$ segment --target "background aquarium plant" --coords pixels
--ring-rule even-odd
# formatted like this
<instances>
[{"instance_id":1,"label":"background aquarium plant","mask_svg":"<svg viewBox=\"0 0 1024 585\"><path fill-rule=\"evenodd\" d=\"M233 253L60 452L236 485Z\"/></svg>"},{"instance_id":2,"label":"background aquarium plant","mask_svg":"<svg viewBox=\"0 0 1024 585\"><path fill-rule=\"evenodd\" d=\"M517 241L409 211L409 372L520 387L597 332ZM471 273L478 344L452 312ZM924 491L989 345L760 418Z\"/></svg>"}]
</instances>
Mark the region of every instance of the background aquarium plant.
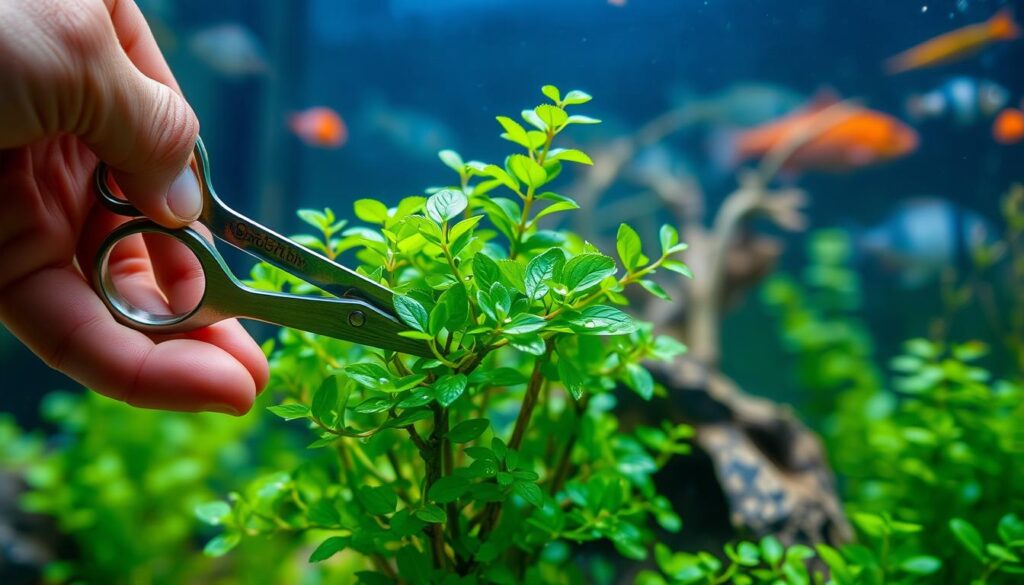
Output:
<instances>
[{"instance_id":1,"label":"background aquarium plant","mask_svg":"<svg viewBox=\"0 0 1024 585\"><path fill-rule=\"evenodd\" d=\"M44 366L5 331L0 334L4 405L0 418L0 580L4 583L535 583L746 584L1024 583L1024 100L1022 2L1010 0L799 2L792 0L582 0L182 1L137 0L202 124L220 195L233 207L396 290L395 311L434 357L412 358L298 331L251 325L271 364L271 381L251 413L240 418L138 410L85 391ZM288 275L237 254L228 260L252 287L318 295Z\"/></svg>"}]
</instances>

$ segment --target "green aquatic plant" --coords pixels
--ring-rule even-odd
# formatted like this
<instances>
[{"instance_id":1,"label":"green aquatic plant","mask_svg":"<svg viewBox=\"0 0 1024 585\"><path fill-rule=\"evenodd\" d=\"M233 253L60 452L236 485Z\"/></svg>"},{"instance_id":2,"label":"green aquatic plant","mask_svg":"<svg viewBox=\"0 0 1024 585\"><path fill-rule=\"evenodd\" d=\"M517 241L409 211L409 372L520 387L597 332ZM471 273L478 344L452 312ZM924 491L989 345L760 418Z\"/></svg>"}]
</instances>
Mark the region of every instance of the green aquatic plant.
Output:
<instances>
[{"instance_id":1,"label":"green aquatic plant","mask_svg":"<svg viewBox=\"0 0 1024 585\"><path fill-rule=\"evenodd\" d=\"M765 288L765 299L781 321L784 340L800 366L802 386L827 398L820 425L843 487L843 496L862 542L843 548L839 557L868 582L892 582L907 561L916 569L933 568L928 579L938 582L1014 583L1018 552L1014 547L1014 515L1023 505L1024 474L1018 464L1024 454L1024 391L1017 379L998 379L984 366L990 349L982 342L942 343L920 339L910 340L889 365L894 375L887 382L884 367L874 358L866 327L857 313L858 300L847 293L860 289L856 274L848 270L850 255L840 232L825 232L812 239L810 263L802 280L781 277ZM979 532L962 528L973 524L984 528L993 550L987 551Z\"/></svg>"},{"instance_id":2,"label":"green aquatic plant","mask_svg":"<svg viewBox=\"0 0 1024 585\"><path fill-rule=\"evenodd\" d=\"M570 545L606 539L626 558L644 559L653 536L651 521L677 531L681 521L655 490L650 476L674 454L687 451L688 428L669 425L622 431L613 412L613 390L621 385L648 399L657 391L643 360L671 358L685 349L622 312L625 288L637 285L660 297L666 295L650 277L658 269L689 273L675 256L685 248L673 227L662 227L658 253L644 249L637 233L625 224L619 228L615 258L570 233L542 229L541 219L579 207L572 198L549 189L565 163L592 164L585 152L556 146L561 134L575 125L599 122L573 110L591 99L587 93L543 87L549 102L522 112L523 123L498 116L504 139L519 148L500 165L465 160L454 151L441 151L440 158L458 177L454 184L389 205L369 198L355 202L355 215L367 225L350 227L330 210L299 212L316 233L301 239L327 256L354 255L363 274L397 291L394 310L411 330L404 335L427 342L434 357L415 359L389 352L380 353L300 332L286 330L268 346L272 368L271 392L282 399L271 411L282 418L301 422L312 433L310 447L333 455L311 459L289 472L277 472L198 510L201 519L224 530L205 547L210 555L225 554L242 541L268 534L308 534L316 544L308 558L314 563L340 558L362 558L359 583L571 582ZM298 282L264 264L252 272L252 285L271 290L297 290Z\"/></svg>"},{"instance_id":3,"label":"green aquatic plant","mask_svg":"<svg viewBox=\"0 0 1024 585\"><path fill-rule=\"evenodd\" d=\"M288 465L289 451L275 448L278 434L267 429L255 418L232 418L211 414L196 415L140 410L96 394L78 395L56 392L45 397L42 414L58 431L49 439L21 431L10 417L0 418L0 469L21 476L28 485L20 500L23 512L50 517L63 537L60 541L40 543L62 556L41 569L45 582L167 584L197 582L198 577L226 569L236 573L241 583L279 583L283 573L273 564L259 559L290 554L296 545L279 539L249 545L237 558L244 562L216 563L195 553L195 542L200 533L190 514L195 506L212 498L219 488L240 476L249 476L262 466Z\"/></svg>"}]
</instances>

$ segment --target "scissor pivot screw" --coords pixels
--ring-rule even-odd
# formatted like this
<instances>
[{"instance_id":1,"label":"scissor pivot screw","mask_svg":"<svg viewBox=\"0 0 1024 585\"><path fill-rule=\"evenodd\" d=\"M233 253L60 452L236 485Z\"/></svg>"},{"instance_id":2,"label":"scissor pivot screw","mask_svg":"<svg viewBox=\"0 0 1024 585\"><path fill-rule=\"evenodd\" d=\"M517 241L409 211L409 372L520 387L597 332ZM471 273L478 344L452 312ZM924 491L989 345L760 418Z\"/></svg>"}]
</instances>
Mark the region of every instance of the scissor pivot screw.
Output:
<instances>
[{"instance_id":1,"label":"scissor pivot screw","mask_svg":"<svg viewBox=\"0 0 1024 585\"><path fill-rule=\"evenodd\" d=\"M365 324L366 320L366 315L361 311L357 310L351 312L348 317L348 321L351 326L356 327L360 327Z\"/></svg>"}]
</instances>

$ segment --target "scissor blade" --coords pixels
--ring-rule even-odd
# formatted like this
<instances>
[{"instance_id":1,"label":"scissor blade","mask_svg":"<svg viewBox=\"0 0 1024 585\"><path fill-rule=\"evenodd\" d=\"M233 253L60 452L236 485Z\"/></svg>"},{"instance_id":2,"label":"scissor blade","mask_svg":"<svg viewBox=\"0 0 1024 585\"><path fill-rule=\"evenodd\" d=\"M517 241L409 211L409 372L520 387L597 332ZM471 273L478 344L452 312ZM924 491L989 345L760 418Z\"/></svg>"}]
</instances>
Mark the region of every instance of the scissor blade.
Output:
<instances>
[{"instance_id":1,"label":"scissor blade","mask_svg":"<svg viewBox=\"0 0 1024 585\"><path fill-rule=\"evenodd\" d=\"M427 343L421 340L411 339L398 334L410 330L395 318L372 305L358 300L321 297L311 297L254 290L245 286L246 295L234 300L236 314L240 316L384 349L425 357L433 356Z\"/></svg>"},{"instance_id":2,"label":"scissor blade","mask_svg":"<svg viewBox=\"0 0 1024 585\"><path fill-rule=\"evenodd\" d=\"M360 299L373 305L381 311L394 316L394 294L391 290L324 256L297 243L292 240L242 216L217 200L217 207L204 218L206 224L217 237L233 246L275 266L337 297Z\"/></svg>"}]
</instances>

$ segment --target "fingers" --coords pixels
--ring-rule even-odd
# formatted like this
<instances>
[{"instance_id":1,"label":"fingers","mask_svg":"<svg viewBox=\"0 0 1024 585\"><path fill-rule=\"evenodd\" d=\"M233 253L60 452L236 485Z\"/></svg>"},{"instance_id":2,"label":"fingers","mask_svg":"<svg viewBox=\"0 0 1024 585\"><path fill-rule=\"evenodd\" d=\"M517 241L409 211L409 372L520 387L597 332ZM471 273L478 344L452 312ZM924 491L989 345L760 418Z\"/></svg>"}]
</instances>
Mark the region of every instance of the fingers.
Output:
<instances>
[{"instance_id":1,"label":"fingers","mask_svg":"<svg viewBox=\"0 0 1024 585\"><path fill-rule=\"evenodd\" d=\"M176 227L193 221L201 211L202 199L198 182L187 166L198 132L199 125L194 113L179 91L138 8L130 1L111 2L106 42L84 59L82 108L84 112L75 131L97 155L114 169L114 178L127 199L145 214L162 225Z\"/></svg>"},{"instance_id":2,"label":"fingers","mask_svg":"<svg viewBox=\"0 0 1024 585\"><path fill-rule=\"evenodd\" d=\"M154 234L126 238L114 246L109 256L108 269L116 285L119 294L135 306L156 314L180 314L192 310L201 299L205 285L205 277L197 259L187 247L171 237ZM266 385L269 375L266 356L257 344L236 319L229 319L209 327L175 335L176 339L192 339L212 344L224 350L241 363L252 377L258 393ZM126 219L95 206L84 226L77 253L79 264L85 274L92 274L96 254L107 235ZM207 238L211 237L202 226L196 226Z\"/></svg>"},{"instance_id":3,"label":"fingers","mask_svg":"<svg viewBox=\"0 0 1024 585\"><path fill-rule=\"evenodd\" d=\"M72 265L39 271L7 288L0 296L0 317L13 333L51 366L64 372L79 382L104 394L136 406L187 411L214 411L239 414L249 411L256 393L256 382L244 365L225 349L210 342L193 339L176 339L155 343L145 335L117 323L104 305ZM236 336L226 333L234 342Z\"/></svg>"}]
</instances>

